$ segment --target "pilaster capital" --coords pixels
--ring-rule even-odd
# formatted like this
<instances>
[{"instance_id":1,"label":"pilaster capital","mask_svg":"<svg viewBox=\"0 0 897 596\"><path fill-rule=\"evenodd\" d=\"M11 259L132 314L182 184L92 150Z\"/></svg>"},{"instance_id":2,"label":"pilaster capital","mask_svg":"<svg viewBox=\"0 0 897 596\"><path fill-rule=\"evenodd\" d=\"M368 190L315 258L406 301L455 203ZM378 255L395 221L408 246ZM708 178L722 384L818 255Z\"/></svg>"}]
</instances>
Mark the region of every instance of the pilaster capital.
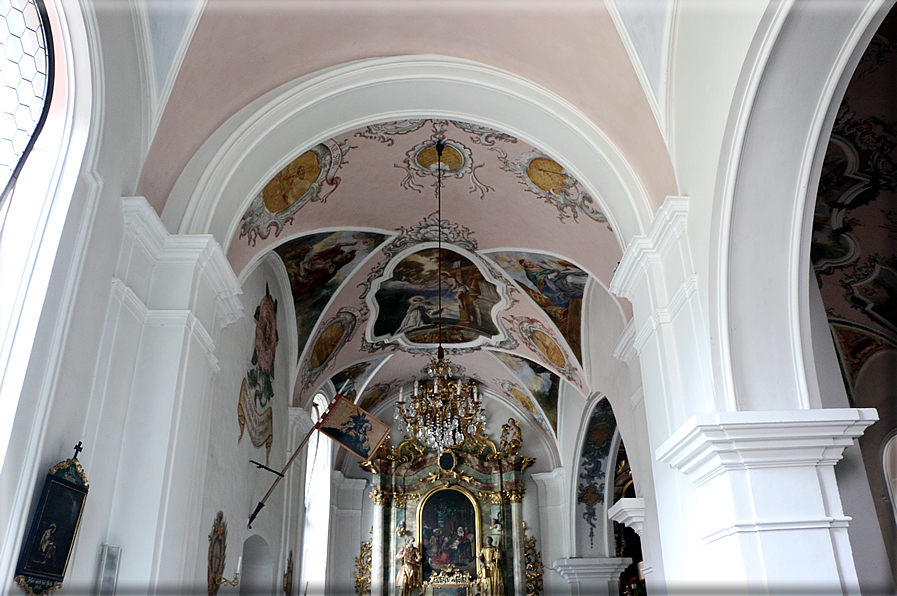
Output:
<instances>
[{"instance_id":1,"label":"pilaster capital","mask_svg":"<svg viewBox=\"0 0 897 596\"><path fill-rule=\"evenodd\" d=\"M609 519L622 524L632 529L641 536L643 531L645 515L645 503L643 498L622 498L606 511Z\"/></svg>"},{"instance_id":2,"label":"pilaster capital","mask_svg":"<svg viewBox=\"0 0 897 596\"><path fill-rule=\"evenodd\" d=\"M558 505L564 502L564 484L565 474L563 468L559 467L550 472L530 474L530 477L537 487L540 505Z\"/></svg>"},{"instance_id":3,"label":"pilaster capital","mask_svg":"<svg viewBox=\"0 0 897 596\"><path fill-rule=\"evenodd\" d=\"M648 234L634 237L626 248L612 280L610 290L614 295L631 299L639 284L648 264L661 262L675 242L685 232L688 206L688 197L668 196L656 214Z\"/></svg>"},{"instance_id":4,"label":"pilaster capital","mask_svg":"<svg viewBox=\"0 0 897 596\"><path fill-rule=\"evenodd\" d=\"M868 408L858 409L846 408L781 411L755 411L700 413L691 418L656 450L656 458L683 472L698 486L724 473L735 470L816 466L832 466L841 459L843 450L847 447L879 418L875 409Z\"/></svg>"},{"instance_id":5,"label":"pilaster capital","mask_svg":"<svg viewBox=\"0 0 897 596\"><path fill-rule=\"evenodd\" d=\"M120 256L116 274L151 310L191 310L209 331L215 323L222 328L243 317L243 307L239 297L242 292L240 284L220 245L212 235L174 235L169 233L154 210L143 197L122 197L122 206L125 234L125 243ZM202 305L206 302L215 306L212 310Z\"/></svg>"},{"instance_id":6,"label":"pilaster capital","mask_svg":"<svg viewBox=\"0 0 897 596\"><path fill-rule=\"evenodd\" d=\"M310 431L314 424L308 412L299 407L288 407L290 433L294 438L299 437L304 437Z\"/></svg>"},{"instance_id":7,"label":"pilaster capital","mask_svg":"<svg viewBox=\"0 0 897 596\"><path fill-rule=\"evenodd\" d=\"M633 561L629 558L605 557L598 558L564 558L556 560L552 568L556 571L570 584L580 582L602 582L617 581L620 575Z\"/></svg>"}]
</instances>

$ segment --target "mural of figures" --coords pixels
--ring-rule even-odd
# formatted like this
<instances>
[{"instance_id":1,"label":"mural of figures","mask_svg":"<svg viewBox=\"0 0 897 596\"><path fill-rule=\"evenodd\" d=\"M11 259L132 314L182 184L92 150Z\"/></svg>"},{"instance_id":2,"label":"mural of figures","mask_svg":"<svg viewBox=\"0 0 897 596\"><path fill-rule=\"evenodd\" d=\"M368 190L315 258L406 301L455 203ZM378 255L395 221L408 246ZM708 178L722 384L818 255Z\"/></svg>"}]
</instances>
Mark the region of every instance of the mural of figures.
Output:
<instances>
[{"instance_id":1,"label":"mural of figures","mask_svg":"<svg viewBox=\"0 0 897 596\"><path fill-rule=\"evenodd\" d=\"M361 400L360 405L361 408L369 411L378 406L387 396L390 390L397 381L396 379L392 381L383 383L379 383L366 389Z\"/></svg>"},{"instance_id":2,"label":"mural of figures","mask_svg":"<svg viewBox=\"0 0 897 596\"><path fill-rule=\"evenodd\" d=\"M292 240L275 249L283 261L289 276L296 314L298 337L298 353L301 354L310 336L315 323L338 287L358 266L365 257L385 239L385 235L368 232L343 231L314 234Z\"/></svg>"},{"instance_id":3,"label":"mural of figures","mask_svg":"<svg viewBox=\"0 0 897 596\"><path fill-rule=\"evenodd\" d=\"M536 253L522 252L499 252L489 255L510 277L514 279L529 296L551 319L561 332L576 357L581 360L581 315L583 294L589 274L565 260Z\"/></svg>"},{"instance_id":4,"label":"mural of figures","mask_svg":"<svg viewBox=\"0 0 897 596\"><path fill-rule=\"evenodd\" d=\"M560 377L539 364L518 356L503 352L491 351L527 388L539 404L552 428L557 432L558 397Z\"/></svg>"},{"instance_id":5,"label":"mural of figures","mask_svg":"<svg viewBox=\"0 0 897 596\"><path fill-rule=\"evenodd\" d=\"M431 575L440 571L449 566L468 572L473 578L476 574L477 516L471 499L463 492L449 488L432 493L422 505L420 536L423 550L423 580L428 581Z\"/></svg>"},{"instance_id":6,"label":"mural of figures","mask_svg":"<svg viewBox=\"0 0 897 596\"><path fill-rule=\"evenodd\" d=\"M391 277L381 283L374 297L378 305L378 313L374 328L374 335L379 337L404 335L410 343L429 344L438 343L438 326L441 319L443 327L443 343L467 343L482 336L491 337L500 334L492 316L492 308L501 300L495 285L487 281L478 267L465 256L444 247L442 252L441 275L437 248L428 248L407 256L395 267ZM439 309L441 280L441 309Z\"/></svg>"}]
</instances>

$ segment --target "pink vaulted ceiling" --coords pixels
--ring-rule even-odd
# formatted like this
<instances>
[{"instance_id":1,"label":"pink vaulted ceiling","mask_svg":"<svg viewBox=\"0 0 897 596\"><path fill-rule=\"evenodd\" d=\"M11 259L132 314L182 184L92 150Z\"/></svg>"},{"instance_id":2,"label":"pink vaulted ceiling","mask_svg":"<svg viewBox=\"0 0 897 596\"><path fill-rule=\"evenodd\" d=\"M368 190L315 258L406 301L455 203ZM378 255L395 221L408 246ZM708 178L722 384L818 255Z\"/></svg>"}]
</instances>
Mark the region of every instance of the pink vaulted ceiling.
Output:
<instances>
[{"instance_id":1,"label":"pink vaulted ceiling","mask_svg":"<svg viewBox=\"0 0 897 596\"><path fill-rule=\"evenodd\" d=\"M190 158L218 127L249 102L282 84L322 69L364 58L407 55L438 54L472 60L509 71L551 90L583 112L617 145L632 166L656 209L666 195L676 194L674 175L666 147L628 56L603 2L481 0L448 2L334 0L324 1L286 0L255 1L209 0L188 50L144 164L138 190L160 214L175 183Z\"/></svg>"}]
</instances>

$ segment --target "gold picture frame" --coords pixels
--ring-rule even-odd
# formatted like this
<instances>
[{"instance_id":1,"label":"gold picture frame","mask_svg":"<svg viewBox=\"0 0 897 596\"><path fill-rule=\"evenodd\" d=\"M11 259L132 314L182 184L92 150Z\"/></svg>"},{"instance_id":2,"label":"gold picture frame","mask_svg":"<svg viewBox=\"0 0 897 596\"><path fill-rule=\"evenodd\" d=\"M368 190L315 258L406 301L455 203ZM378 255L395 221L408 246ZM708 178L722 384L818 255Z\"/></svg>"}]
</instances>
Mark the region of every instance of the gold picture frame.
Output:
<instances>
[{"instance_id":1,"label":"gold picture frame","mask_svg":"<svg viewBox=\"0 0 897 596\"><path fill-rule=\"evenodd\" d=\"M422 554L422 577L425 583L441 572L449 570L465 572L475 579L477 573L477 561L480 554L482 537L482 523L479 505L473 493L458 485L441 485L433 488L422 496L417 512L416 538Z\"/></svg>"}]
</instances>

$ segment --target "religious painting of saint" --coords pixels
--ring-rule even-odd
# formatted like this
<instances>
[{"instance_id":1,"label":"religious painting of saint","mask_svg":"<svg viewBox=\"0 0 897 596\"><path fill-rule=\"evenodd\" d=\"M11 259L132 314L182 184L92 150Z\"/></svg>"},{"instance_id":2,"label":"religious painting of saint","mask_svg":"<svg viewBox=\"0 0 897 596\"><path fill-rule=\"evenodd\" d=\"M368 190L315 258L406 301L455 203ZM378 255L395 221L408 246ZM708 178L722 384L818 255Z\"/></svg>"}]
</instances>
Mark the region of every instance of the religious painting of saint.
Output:
<instances>
[{"instance_id":1,"label":"religious painting of saint","mask_svg":"<svg viewBox=\"0 0 897 596\"><path fill-rule=\"evenodd\" d=\"M470 574L470 577L476 577L476 560L479 550L479 539L480 517L475 498L469 492L458 486L436 488L424 497L418 511L418 526L419 540L423 553L423 580L428 581L435 574L450 566Z\"/></svg>"},{"instance_id":2,"label":"religious painting of saint","mask_svg":"<svg viewBox=\"0 0 897 596\"><path fill-rule=\"evenodd\" d=\"M443 248L441 263L436 248L428 248L404 257L393 270L390 278L381 283L374 296L379 309L374 328L374 335L380 337L404 335L408 342L419 344L434 344L439 342L439 323L443 326L443 343L468 343L480 337L492 338L500 333L493 319L492 309L501 299L495 284L486 280L482 272L470 259L452 250Z\"/></svg>"},{"instance_id":3,"label":"religious painting of saint","mask_svg":"<svg viewBox=\"0 0 897 596\"><path fill-rule=\"evenodd\" d=\"M297 321L298 349L297 353L301 355L316 322L334 293L345 279L351 275L363 260L385 239L385 235L370 232L354 231L340 231L315 234L290 240L275 249L284 262L290 281Z\"/></svg>"},{"instance_id":4,"label":"religious painting of saint","mask_svg":"<svg viewBox=\"0 0 897 596\"><path fill-rule=\"evenodd\" d=\"M73 544L76 536L88 490L79 463L75 459L62 462L52 469L46 478L34 516L29 536L25 540L16 573L17 579L20 575L26 583L38 585L47 582L49 586L63 581ZM79 473L78 477L69 471L76 468Z\"/></svg>"},{"instance_id":5,"label":"religious painting of saint","mask_svg":"<svg viewBox=\"0 0 897 596\"><path fill-rule=\"evenodd\" d=\"M561 332L574 354L581 359L581 319L583 294L589 274L564 259L536 253L510 251L494 253L489 255L510 277L514 279L533 301L546 313Z\"/></svg>"}]
</instances>

